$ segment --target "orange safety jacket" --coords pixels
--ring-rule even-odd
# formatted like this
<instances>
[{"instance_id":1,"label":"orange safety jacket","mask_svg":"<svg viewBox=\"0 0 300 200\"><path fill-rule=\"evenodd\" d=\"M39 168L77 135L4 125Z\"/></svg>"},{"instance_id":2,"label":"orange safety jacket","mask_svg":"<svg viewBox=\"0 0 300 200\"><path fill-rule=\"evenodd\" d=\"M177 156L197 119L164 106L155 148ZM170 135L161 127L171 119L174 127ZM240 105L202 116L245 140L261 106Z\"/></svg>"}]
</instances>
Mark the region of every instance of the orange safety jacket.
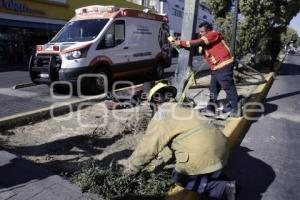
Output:
<instances>
[{"instance_id":1,"label":"orange safety jacket","mask_svg":"<svg viewBox=\"0 0 300 200\"><path fill-rule=\"evenodd\" d=\"M204 49L205 58L210 66L211 70L216 70L224 67L229 65L233 63L234 59L230 52L229 48L225 42L223 37L222 34L216 31L210 31L199 39L193 40L184 41L180 41L180 46L184 48L197 47L199 47L199 51L201 54Z\"/></svg>"}]
</instances>

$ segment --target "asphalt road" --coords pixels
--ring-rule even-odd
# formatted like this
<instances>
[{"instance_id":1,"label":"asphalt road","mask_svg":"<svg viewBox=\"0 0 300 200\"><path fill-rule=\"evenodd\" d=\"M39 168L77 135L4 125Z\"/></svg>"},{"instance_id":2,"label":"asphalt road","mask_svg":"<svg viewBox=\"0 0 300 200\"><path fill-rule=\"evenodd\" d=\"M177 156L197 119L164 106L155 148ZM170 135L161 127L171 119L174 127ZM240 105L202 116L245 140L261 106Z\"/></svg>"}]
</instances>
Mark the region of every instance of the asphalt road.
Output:
<instances>
[{"instance_id":1,"label":"asphalt road","mask_svg":"<svg viewBox=\"0 0 300 200\"><path fill-rule=\"evenodd\" d=\"M9 116L20 113L34 110L42 108L48 107L56 103L72 101L72 100L79 99L76 95L71 98L63 100L54 98L50 95L50 91L48 85L38 85L20 89L15 90L11 88L16 84L31 83L28 72L26 70L22 71L17 67L10 69L9 67L5 70L0 70L0 103L1 107L0 112L0 118L2 117ZM176 68L177 58L172 60L173 64L171 67L165 70L165 78L169 77L173 75ZM194 62L194 66L196 66L196 69L200 69L199 67L203 61L201 57L195 57ZM133 81L137 84L146 81L146 76ZM208 69L205 64L201 69Z\"/></svg>"},{"instance_id":2,"label":"asphalt road","mask_svg":"<svg viewBox=\"0 0 300 200\"><path fill-rule=\"evenodd\" d=\"M241 187L241 191L237 199L244 200L300 200L300 194L299 190L300 186L300 89L299 85L300 79L300 55L289 55L281 69L279 74L269 92L264 103L265 107L265 113L256 121L254 121L243 141L237 149L229 162L226 172L229 177L236 180Z\"/></svg>"}]
</instances>

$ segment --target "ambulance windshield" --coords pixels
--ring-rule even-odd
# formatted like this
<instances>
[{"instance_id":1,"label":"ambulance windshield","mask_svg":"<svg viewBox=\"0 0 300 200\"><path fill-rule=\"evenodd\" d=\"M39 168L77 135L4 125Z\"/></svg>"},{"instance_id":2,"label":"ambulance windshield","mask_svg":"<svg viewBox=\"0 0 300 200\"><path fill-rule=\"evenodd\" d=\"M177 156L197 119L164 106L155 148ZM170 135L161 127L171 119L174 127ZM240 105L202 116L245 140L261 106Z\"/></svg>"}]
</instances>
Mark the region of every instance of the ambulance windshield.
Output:
<instances>
[{"instance_id":1,"label":"ambulance windshield","mask_svg":"<svg viewBox=\"0 0 300 200\"><path fill-rule=\"evenodd\" d=\"M51 42L81 42L88 41L92 40L96 38L107 23L109 19L91 19L87 20L83 20L68 22L57 35L53 38Z\"/></svg>"}]
</instances>

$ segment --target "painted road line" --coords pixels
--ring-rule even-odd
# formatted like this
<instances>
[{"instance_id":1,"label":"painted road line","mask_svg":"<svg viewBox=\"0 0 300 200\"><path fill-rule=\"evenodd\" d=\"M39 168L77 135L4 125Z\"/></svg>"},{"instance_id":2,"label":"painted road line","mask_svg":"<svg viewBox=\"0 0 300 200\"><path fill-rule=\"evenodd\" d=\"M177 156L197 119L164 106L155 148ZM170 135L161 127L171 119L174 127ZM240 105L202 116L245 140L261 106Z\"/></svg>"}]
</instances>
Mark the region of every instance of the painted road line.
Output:
<instances>
[{"instance_id":1,"label":"painted road line","mask_svg":"<svg viewBox=\"0 0 300 200\"><path fill-rule=\"evenodd\" d=\"M47 102L51 103L55 103L58 102L57 99L53 98L50 97L48 93L38 93L27 91L18 90L14 90L10 88L0 88L0 94L2 95L15 97L32 100L33 99L37 101ZM74 99L73 97L72 100Z\"/></svg>"},{"instance_id":2,"label":"painted road line","mask_svg":"<svg viewBox=\"0 0 300 200\"><path fill-rule=\"evenodd\" d=\"M40 96L40 94L35 92L25 91L21 91L19 90L17 91L10 88L0 88L0 94L10 96L24 98L34 98Z\"/></svg>"},{"instance_id":3,"label":"painted road line","mask_svg":"<svg viewBox=\"0 0 300 200\"><path fill-rule=\"evenodd\" d=\"M35 86L37 84L31 83L24 83L22 84L18 84L13 86L14 91L15 90L23 88Z\"/></svg>"}]
</instances>

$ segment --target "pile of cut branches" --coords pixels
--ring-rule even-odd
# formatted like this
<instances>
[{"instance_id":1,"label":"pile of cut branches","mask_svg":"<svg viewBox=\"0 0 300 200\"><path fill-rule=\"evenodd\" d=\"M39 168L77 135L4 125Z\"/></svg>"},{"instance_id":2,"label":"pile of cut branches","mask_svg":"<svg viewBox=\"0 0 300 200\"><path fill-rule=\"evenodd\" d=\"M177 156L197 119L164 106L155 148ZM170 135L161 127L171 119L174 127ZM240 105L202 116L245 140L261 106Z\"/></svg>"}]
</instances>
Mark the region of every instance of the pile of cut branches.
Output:
<instances>
[{"instance_id":1,"label":"pile of cut branches","mask_svg":"<svg viewBox=\"0 0 300 200\"><path fill-rule=\"evenodd\" d=\"M162 171L154 173L144 172L134 176L125 175L120 172L113 171L110 169L105 169L93 166L89 168L84 169L72 177L73 182L79 186L85 192L93 193L97 193L105 199L121 200L138 199L140 200L145 199L161 200L164 198L164 194L168 191L172 184L170 172L166 171Z\"/></svg>"}]
</instances>

